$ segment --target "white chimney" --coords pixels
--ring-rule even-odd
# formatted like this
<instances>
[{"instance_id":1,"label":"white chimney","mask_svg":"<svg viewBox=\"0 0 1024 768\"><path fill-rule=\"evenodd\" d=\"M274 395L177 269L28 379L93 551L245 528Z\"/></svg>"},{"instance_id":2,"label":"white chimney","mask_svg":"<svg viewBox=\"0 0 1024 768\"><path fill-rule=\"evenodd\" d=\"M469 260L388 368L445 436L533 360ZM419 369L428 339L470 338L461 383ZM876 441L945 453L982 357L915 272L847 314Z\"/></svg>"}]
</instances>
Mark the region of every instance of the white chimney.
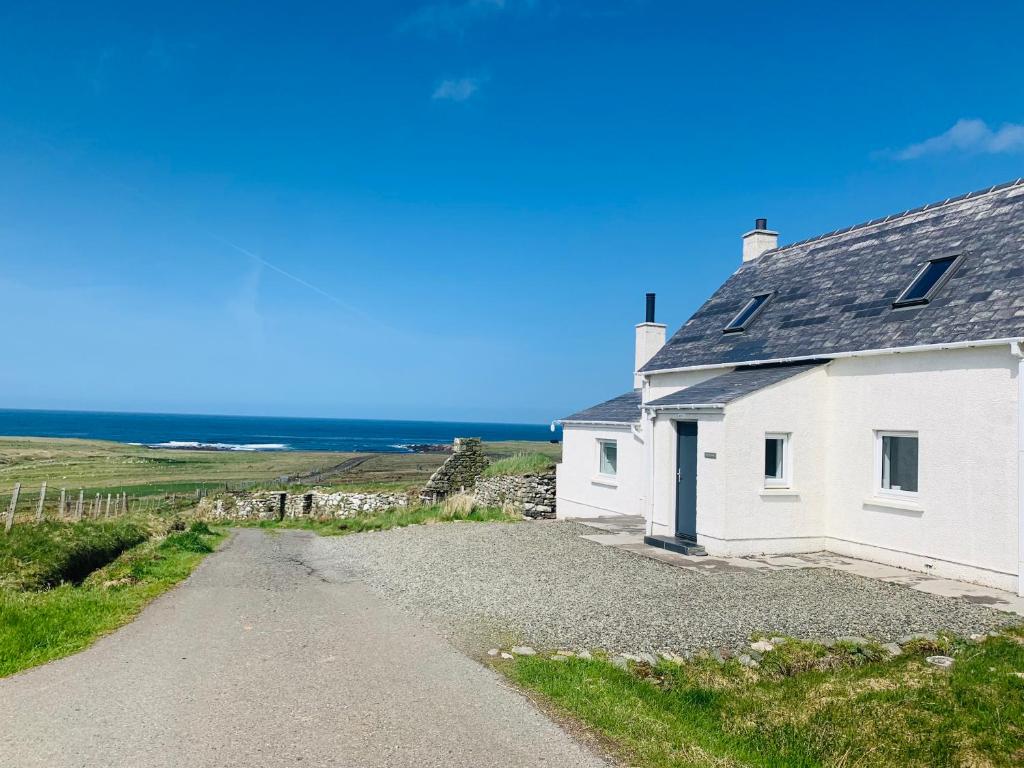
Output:
<instances>
[{"instance_id":1,"label":"white chimney","mask_svg":"<svg viewBox=\"0 0 1024 768\"><path fill-rule=\"evenodd\" d=\"M755 228L742 236L743 242L743 262L753 261L767 251L777 247L778 239L778 232L767 230L767 218L757 218L755 224Z\"/></svg>"},{"instance_id":2,"label":"white chimney","mask_svg":"<svg viewBox=\"0 0 1024 768\"><path fill-rule=\"evenodd\" d=\"M636 336L634 388L639 388L642 384L642 377L636 372L645 364L664 346L666 338L666 325L655 322L655 293L646 293L646 315L645 322L636 325Z\"/></svg>"}]
</instances>

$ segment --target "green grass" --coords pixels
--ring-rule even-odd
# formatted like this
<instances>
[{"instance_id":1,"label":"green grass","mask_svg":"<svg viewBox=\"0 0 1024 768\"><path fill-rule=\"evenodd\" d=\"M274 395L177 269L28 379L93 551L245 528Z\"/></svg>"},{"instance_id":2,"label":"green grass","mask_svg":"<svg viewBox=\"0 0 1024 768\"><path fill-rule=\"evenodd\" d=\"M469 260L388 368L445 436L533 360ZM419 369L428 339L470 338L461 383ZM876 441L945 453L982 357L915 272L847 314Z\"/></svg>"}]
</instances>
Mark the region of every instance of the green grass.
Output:
<instances>
[{"instance_id":1,"label":"green grass","mask_svg":"<svg viewBox=\"0 0 1024 768\"><path fill-rule=\"evenodd\" d=\"M164 539L153 539L128 550L110 564L92 573L78 586L68 583L45 591L26 591L0 588L0 676L5 676L82 650L99 637L127 623L138 614L147 603L186 577L222 536L203 526L170 535Z\"/></svg>"},{"instance_id":2,"label":"green grass","mask_svg":"<svg viewBox=\"0 0 1024 768\"><path fill-rule=\"evenodd\" d=\"M947 640L937 644L923 643L910 652L890 660L871 661L873 654L841 649L829 652L806 644L787 644L766 655L761 670L749 670L732 661L724 665L709 659L679 664L664 662L653 668L639 665L624 671L603 660L554 660L542 656L522 657L499 665L518 685L533 691L601 735L630 765L663 768L718 766L816 766L938 768L961 766L1019 766L1024 764L1024 680L1014 674L1024 672L1024 631L1018 629L976 645ZM924 663L924 657L942 650L953 654L957 661L949 672Z\"/></svg>"},{"instance_id":3,"label":"green grass","mask_svg":"<svg viewBox=\"0 0 1024 768\"><path fill-rule=\"evenodd\" d=\"M554 466L554 461L550 456L540 453L522 453L497 460L488 466L482 474L486 477L516 475L539 474L550 471Z\"/></svg>"},{"instance_id":4,"label":"green grass","mask_svg":"<svg viewBox=\"0 0 1024 768\"><path fill-rule=\"evenodd\" d=\"M478 522L508 522L520 520L518 516L509 514L497 508L478 507L463 509L443 505L437 505L395 509L380 513L357 515L349 518L328 520L304 519L264 520L247 524L267 530L284 529L310 530L322 535L342 535L416 525L459 521Z\"/></svg>"},{"instance_id":5,"label":"green grass","mask_svg":"<svg viewBox=\"0 0 1024 768\"><path fill-rule=\"evenodd\" d=\"M27 524L16 526L6 535L0 533L0 588L30 590L56 586L65 581L76 582L98 568L112 561L124 551L141 543L150 537L150 532L146 526L136 521L117 520L109 522L84 521L77 523L46 522L39 525Z\"/></svg>"},{"instance_id":6,"label":"green grass","mask_svg":"<svg viewBox=\"0 0 1024 768\"><path fill-rule=\"evenodd\" d=\"M197 488L213 491L228 489L287 489L297 482L303 487L318 485L344 490L373 490L404 491L420 487L449 455L442 453L412 454L388 453L377 454L285 451L277 452L226 452L153 449L104 441L16 437L0 437L0 508L6 508L14 482L23 483L18 510L19 520L29 520L33 516L41 482L47 481L47 515L54 517L61 487L77 500L78 489L84 489L88 505L96 494L127 492L130 496L153 497L168 494L192 495ZM542 454L558 461L562 446L543 442L511 441L483 443L484 452L495 461L525 452Z\"/></svg>"},{"instance_id":7,"label":"green grass","mask_svg":"<svg viewBox=\"0 0 1024 768\"><path fill-rule=\"evenodd\" d=\"M85 489L88 501L98 492L104 494L125 491L132 495L148 495L170 493L193 493L197 487L214 489L256 482L277 482L280 478L335 466L360 454L298 451L258 452L164 450L104 441L15 437L0 438L0 488L9 499L10 487L21 481L24 506L29 507L37 497L40 482L48 482L48 498L56 499L62 486L76 496L79 489Z\"/></svg>"}]
</instances>

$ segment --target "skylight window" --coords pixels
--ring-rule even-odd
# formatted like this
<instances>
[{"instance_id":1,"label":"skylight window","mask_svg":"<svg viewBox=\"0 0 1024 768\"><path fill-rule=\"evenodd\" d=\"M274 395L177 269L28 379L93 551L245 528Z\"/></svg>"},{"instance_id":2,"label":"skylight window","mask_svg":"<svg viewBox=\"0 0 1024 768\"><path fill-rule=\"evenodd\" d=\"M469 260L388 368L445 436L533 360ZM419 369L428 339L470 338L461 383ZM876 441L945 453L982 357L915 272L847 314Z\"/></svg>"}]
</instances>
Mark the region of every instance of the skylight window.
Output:
<instances>
[{"instance_id":1,"label":"skylight window","mask_svg":"<svg viewBox=\"0 0 1024 768\"><path fill-rule=\"evenodd\" d=\"M726 333L740 332L746 329L760 313L773 294L767 293L757 295L752 298L723 330Z\"/></svg>"},{"instance_id":2,"label":"skylight window","mask_svg":"<svg viewBox=\"0 0 1024 768\"><path fill-rule=\"evenodd\" d=\"M895 308L925 304L929 302L950 277L955 267L961 259L961 255L957 255L933 259L927 262L917 275L910 285L893 304Z\"/></svg>"}]
</instances>

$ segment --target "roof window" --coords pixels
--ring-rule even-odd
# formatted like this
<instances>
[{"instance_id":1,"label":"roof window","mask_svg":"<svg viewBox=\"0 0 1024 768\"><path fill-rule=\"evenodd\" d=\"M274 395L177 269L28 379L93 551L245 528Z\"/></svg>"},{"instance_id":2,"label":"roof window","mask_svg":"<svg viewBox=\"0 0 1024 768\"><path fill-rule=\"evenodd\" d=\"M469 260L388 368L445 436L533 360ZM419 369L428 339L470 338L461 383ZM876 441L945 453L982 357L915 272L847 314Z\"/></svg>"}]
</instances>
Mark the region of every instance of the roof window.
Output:
<instances>
[{"instance_id":1,"label":"roof window","mask_svg":"<svg viewBox=\"0 0 1024 768\"><path fill-rule=\"evenodd\" d=\"M726 333L742 332L753 322L763 309L773 294L770 293L756 295L747 302L747 303L741 310L723 330Z\"/></svg>"},{"instance_id":2,"label":"roof window","mask_svg":"<svg viewBox=\"0 0 1024 768\"><path fill-rule=\"evenodd\" d=\"M960 254L932 259L923 266L909 286L893 304L894 308L920 305L928 303L947 281L962 258Z\"/></svg>"}]
</instances>

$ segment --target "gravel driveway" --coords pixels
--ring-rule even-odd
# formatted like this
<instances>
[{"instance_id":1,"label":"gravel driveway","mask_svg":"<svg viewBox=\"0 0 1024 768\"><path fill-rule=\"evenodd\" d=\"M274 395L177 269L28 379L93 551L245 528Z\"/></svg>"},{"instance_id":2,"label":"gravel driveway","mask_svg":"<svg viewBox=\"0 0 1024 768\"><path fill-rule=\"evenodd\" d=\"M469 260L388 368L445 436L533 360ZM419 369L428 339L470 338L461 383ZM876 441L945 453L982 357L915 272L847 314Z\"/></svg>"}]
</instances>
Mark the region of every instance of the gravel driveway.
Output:
<instances>
[{"instance_id":1,"label":"gravel driveway","mask_svg":"<svg viewBox=\"0 0 1024 768\"><path fill-rule=\"evenodd\" d=\"M544 648L606 649L612 651L679 651L738 646L754 632L791 635L808 639L857 635L887 642L911 633L946 629L962 634L984 631L1013 622L1012 616L963 600L930 595L896 585L826 569L710 573L681 570L641 556L581 539L580 534L594 531L568 522L507 524L458 523L412 527L345 537L318 539L313 550L317 568L343 567L401 604L475 644L520 642Z\"/></svg>"}]
</instances>

